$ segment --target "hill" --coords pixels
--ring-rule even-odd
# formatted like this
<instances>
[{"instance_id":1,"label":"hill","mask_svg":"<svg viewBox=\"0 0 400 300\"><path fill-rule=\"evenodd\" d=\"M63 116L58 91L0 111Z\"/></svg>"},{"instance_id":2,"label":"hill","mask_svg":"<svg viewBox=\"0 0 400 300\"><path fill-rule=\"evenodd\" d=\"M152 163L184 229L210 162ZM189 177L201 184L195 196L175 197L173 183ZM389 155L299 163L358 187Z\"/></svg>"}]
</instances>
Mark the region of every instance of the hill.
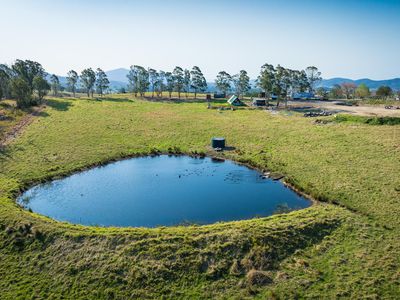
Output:
<instances>
[{"instance_id":1,"label":"hill","mask_svg":"<svg viewBox=\"0 0 400 300\"><path fill-rule=\"evenodd\" d=\"M366 78L355 80L350 79L346 78L333 78L329 79L323 79L321 83L320 82L320 86L328 88L330 88L337 84L341 84L345 82L350 82L359 85L363 83L367 85L370 89L376 89L380 87L381 86L388 86L392 88L394 90L400 90L400 78L389 79L385 80L373 80Z\"/></svg>"}]
</instances>

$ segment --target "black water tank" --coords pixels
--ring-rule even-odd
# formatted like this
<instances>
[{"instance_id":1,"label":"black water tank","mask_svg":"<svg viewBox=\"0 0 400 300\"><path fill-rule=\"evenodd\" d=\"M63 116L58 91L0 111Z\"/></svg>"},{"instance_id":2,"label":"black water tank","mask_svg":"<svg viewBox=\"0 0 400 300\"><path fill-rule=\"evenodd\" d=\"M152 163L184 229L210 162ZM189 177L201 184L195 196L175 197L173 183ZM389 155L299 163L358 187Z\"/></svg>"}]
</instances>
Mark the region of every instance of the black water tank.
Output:
<instances>
[{"instance_id":1,"label":"black water tank","mask_svg":"<svg viewBox=\"0 0 400 300\"><path fill-rule=\"evenodd\" d=\"M216 137L212 138L212 148L225 148L225 138L219 137Z\"/></svg>"}]
</instances>

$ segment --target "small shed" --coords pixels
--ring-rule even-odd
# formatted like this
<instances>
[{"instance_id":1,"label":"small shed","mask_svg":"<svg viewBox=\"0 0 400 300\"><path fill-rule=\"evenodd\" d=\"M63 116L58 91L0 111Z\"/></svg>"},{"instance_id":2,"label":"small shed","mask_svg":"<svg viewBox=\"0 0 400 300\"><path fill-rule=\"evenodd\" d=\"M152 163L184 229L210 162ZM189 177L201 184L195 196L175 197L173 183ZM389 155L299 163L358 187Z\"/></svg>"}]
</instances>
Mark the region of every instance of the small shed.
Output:
<instances>
[{"instance_id":1,"label":"small shed","mask_svg":"<svg viewBox=\"0 0 400 300\"><path fill-rule=\"evenodd\" d=\"M239 106L243 105L243 102L241 101L240 100L236 95L232 95L228 100L227 102L232 105L235 106Z\"/></svg>"}]
</instances>

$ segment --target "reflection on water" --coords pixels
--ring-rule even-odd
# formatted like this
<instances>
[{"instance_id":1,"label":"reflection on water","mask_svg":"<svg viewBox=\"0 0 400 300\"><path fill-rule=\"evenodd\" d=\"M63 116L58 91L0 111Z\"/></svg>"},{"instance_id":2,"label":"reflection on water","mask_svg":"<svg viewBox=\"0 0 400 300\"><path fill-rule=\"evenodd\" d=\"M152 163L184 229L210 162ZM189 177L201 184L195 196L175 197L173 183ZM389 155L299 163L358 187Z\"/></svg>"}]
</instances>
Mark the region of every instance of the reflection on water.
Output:
<instances>
[{"instance_id":1,"label":"reflection on water","mask_svg":"<svg viewBox=\"0 0 400 300\"><path fill-rule=\"evenodd\" d=\"M164 225L191 224L206 224L221 221L238 220L271 215L275 212L284 212L309 206L310 202L284 186L281 182L262 178L258 172L230 161L214 161L209 158L194 158L186 156L163 156L134 158L112 163L32 188L19 197L18 201L25 207L58 220L87 225L116 226L141 226L152 227Z\"/></svg>"}]
</instances>

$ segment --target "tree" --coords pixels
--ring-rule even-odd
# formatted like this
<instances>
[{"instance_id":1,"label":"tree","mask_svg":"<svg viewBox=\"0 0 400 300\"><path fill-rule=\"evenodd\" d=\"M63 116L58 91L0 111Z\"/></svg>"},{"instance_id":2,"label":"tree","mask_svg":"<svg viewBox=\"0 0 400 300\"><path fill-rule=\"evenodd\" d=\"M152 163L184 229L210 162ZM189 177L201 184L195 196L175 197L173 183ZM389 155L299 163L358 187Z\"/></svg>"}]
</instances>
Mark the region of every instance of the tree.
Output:
<instances>
[{"instance_id":1,"label":"tree","mask_svg":"<svg viewBox=\"0 0 400 300\"><path fill-rule=\"evenodd\" d=\"M273 92L273 87L275 84L275 70L273 65L268 64L264 64L261 68L261 70L256 83L259 88L264 91L265 95L265 98L268 99L271 95Z\"/></svg>"},{"instance_id":2,"label":"tree","mask_svg":"<svg viewBox=\"0 0 400 300\"><path fill-rule=\"evenodd\" d=\"M165 75L166 85L166 90L167 90L169 94L169 97L171 100L172 94L174 87L175 82L173 74L170 72L165 72L164 77Z\"/></svg>"},{"instance_id":3,"label":"tree","mask_svg":"<svg viewBox=\"0 0 400 300\"><path fill-rule=\"evenodd\" d=\"M217 75L215 82L217 89L226 95L229 90L231 89L231 85L232 79L231 75L224 71L220 71Z\"/></svg>"},{"instance_id":4,"label":"tree","mask_svg":"<svg viewBox=\"0 0 400 300\"><path fill-rule=\"evenodd\" d=\"M90 96L93 97L93 88L96 81L96 73L91 69L93 68L87 68L82 71L81 76L80 76L83 87L86 89L87 96L90 97Z\"/></svg>"},{"instance_id":5,"label":"tree","mask_svg":"<svg viewBox=\"0 0 400 300\"><path fill-rule=\"evenodd\" d=\"M279 106L281 99L285 99L286 106L287 104L288 92L291 86L292 81L290 76L291 74L289 70L279 65L276 67L275 78L273 87L273 91L277 98L277 107Z\"/></svg>"},{"instance_id":6,"label":"tree","mask_svg":"<svg viewBox=\"0 0 400 300\"><path fill-rule=\"evenodd\" d=\"M380 86L376 92L376 96L381 97L384 99L386 99L393 94L393 93L392 89L388 86Z\"/></svg>"},{"instance_id":7,"label":"tree","mask_svg":"<svg viewBox=\"0 0 400 300\"><path fill-rule=\"evenodd\" d=\"M235 88L235 92L237 93L239 98L249 91L251 87L250 84L250 78L245 70L241 70L239 73L232 76L232 81Z\"/></svg>"},{"instance_id":8,"label":"tree","mask_svg":"<svg viewBox=\"0 0 400 300\"><path fill-rule=\"evenodd\" d=\"M346 99L354 98L355 88L356 90L356 85L354 83L350 82L345 82L341 84L341 88L343 92L343 93L346 97Z\"/></svg>"},{"instance_id":9,"label":"tree","mask_svg":"<svg viewBox=\"0 0 400 300\"><path fill-rule=\"evenodd\" d=\"M19 59L12 65L12 69L15 74L15 76L19 77L24 80L27 84L29 88L31 95L33 91L33 79L37 76L45 77L46 74L43 68L40 63L29 60L19 60Z\"/></svg>"},{"instance_id":10,"label":"tree","mask_svg":"<svg viewBox=\"0 0 400 300\"><path fill-rule=\"evenodd\" d=\"M138 86L140 95L143 97L148 89L150 84L149 79L149 75L148 71L144 68L140 66L136 66L138 67Z\"/></svg>"},{"instance_id":11,"label":"tree","mask_svg":"<svg viewBox=\"0 0 400 300\"><path fill-rule=\"evenodd\" d=\"M304 70L300 70L302 71L298 71L298 92L306 92L309 88L309 82L306 71Z\"/></svg>"},{"instance_id":12,"label":"tree","mask_svg":"<svg viewBox=\"0 0 400 300\"><path fill-rule=\"evenodd\" d=\"M136 98L138 91L138 71L136 67L137 66L131 66L129 71L127 75L129 89L130 89L133 93Z\"/></svg>"},{"instance_id":13,"label":"tree","mask_svg":"<svg viewBox=\"0 0 400 300\"><path fill-rule=\"evenodd\" d=\"M162 97L162 94L165 88L164 79L165 81L165 72L161 70L158 73L158 79L156 83L156 88L158 96L158 97Z\"/></svg>"},{"instance_id":14,"label":"tree","mask_svg":"<svg viewBox=\"0 0 400 300\"><path fill-rule=\"evenodd\" d=\"M363 99L369 97L370 95L370 90L366 84L362 83L356 88L355 93L356 97Z\"/></svg>"},{"instance_id":15,"label":"tree","mask_svg":"<svg viewBox=\"0 0 400 300\"><path fill-rule=\"evenodd\" d=\"M32 95L32 91L27 81L21 77L17 76L12 79L10 83L11 91L12 96L16 99L18 109L19 108L24 108L32 105L33 103L31 96ZM33 81L32 79L32 83L33 85Z\"/></svg>"},{"instance_id":16,"label":"tree","mask_svg":"<svg viewBox=\"0 0 400 300\"><path fill-rule=\"evenodd\" d=\"M144 96L144 93L147 91L150 84L149 79L149 72L144 68L141 66L135 65L130 67L130 70L127 76L129 82L129 86L132 91L136 97L139 92L140 96Z\"/></svg>"},{"instance_id":17,"label":"tree","mask_svg":"<svg viewBox=\"0 0 400 300\"><path fill-rule=\"evenodd\" d=\"M96 79L96 84L97 92L102 96L105 90L106 91L109 87L109 83L110 83L105 72L102 69L98 68L97 67L96 74L97 78Z\"/></svg>"},{"instance_id":18,"label":"tree","mask_svg":"<svg viewBox=\"0 0 400 300\"><path fill-rule=\"evenodd\" d=\"M329 92L329 98L334 99L339 99L343 97L343 91L340 85L337 84L333 86Z\"/></svg>"},{"instance_id":19,"label":"tree","mask_svg":"<svg viewBox=\"0 0 400 300\"><path fill-rule=\"evenodd\" d=\"M182 68L177 66L173 71L172 75L174 80L174 87L175 89L178 93L178 97L180 100L180 94L184 87L184 72Z\"/></svg>"},{"instance_id":20,"label":"tree","mask_svg":"<svg viewBox=\"0 0 400 300\"><path fill-rule=\"evenodd\" d=\"M10 82L13 76L13 71L8 66L4 64L0 64L0 99L4 98L2 97L8 98L6 97L11 97Z\"/></svg>"},{"instance_id":21,"label":"tree","mask_svg":"<svg viewBox=\"0 0 400 300\"><path fill-rule=\"evenodd\" d=\"M46 96L51 87L50 86L48 82L41 76L35 76L33 80L33 84L34 90L36 90L39 100L41 102L45 95Z\"/></svg>"},{"instance_id":22,"label":"tree","mask_svg":"<svg viewBox=\"0 0 400 300\"><path fill-rule=\"evenodd\" d=\"M159 75L156 70L149 68L148 71L150 84L152 91L152 98L154 98L154 94L157 83L159 79Z\"/></svg>"},{"instance_id":23,"label":"tree","mask_svg":"<svg viewBox=\"0 0 400 300\"><path fill-rule=\"evenodd\" d=\"M198 66L194 66L191 71L190 73L192 78L191 83L191 88L193 89L195 96L194 94L196 100L197 97L197 93L200 92L207 90L207 83L205 78L202 72Z\"/></svg>"},{"instance_id":24,"label":"tree","mask_svg":"<svg viewBox=\"0 0 400 300\"><path fill-rule=\"evenodd\" d=\"M323 99L327 99L328 97L328 93L327 89L323 87L319 87L317 90L317 95L318 95Z\"/></svg>"},{"instance_id":25,"label":"tree","mask_svg":"<svg viewBox=\"0 0 400 300\"><path fill-rule=\"evenodd\" d=\"M78 81L79 77L76 71L72 70L70 70L67 75L67 84L70 89L71 92L72 90L73 96L74 97L75 97L76 89L76 85Z\"/></svg>"},{"instance_id":26,"label":"tree","mask_svg":"<svg viewBox=\"0 0 400 300\"><path fill-rule=\"evenodd\" d=\"M187 99L188 97L188 93L190 92L191 82L191 75L189 70L187 69L185 69L184 72L184 88L186 96Z\"/></svg>"},{"instance_id":27,"label":"tree","mask_svg":"<svg viewBox=\"0 0 400 300\"><path fill-rule=\"evenodd\" d=\"M51 88L53 92L53 95L56 96L58 95L58 92L60 88L60 84L59 79L54 73L52 76L51 74L50 80L51 84Z\"/></svg>"},{"instance_id":28,"label":"tree","mask_svg":"<svg viewBox=\"0 0 400 300\"><path fill-rule=\"evenodd\" d=\"M307 67L305 71L308 81L308 88L310 93L313 93L315 89L316 84L322 80L321 76L321 72L319 72L317 67L313 66L309 66L311 67Z\"/></svg>"}]
</instances>

